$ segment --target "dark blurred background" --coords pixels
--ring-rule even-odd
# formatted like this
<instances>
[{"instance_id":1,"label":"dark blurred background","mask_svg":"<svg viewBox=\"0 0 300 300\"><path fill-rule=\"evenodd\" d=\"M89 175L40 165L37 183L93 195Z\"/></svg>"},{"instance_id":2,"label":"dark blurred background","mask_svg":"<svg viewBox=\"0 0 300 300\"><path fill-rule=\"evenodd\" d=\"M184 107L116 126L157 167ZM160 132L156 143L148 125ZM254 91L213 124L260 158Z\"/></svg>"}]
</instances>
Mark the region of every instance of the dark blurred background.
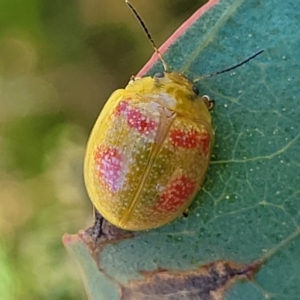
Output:
<instances>
[{"instance_id":1,"label":"dark blurred background","mask_svg":"<svg viewBox=\"0 0 300 300\"><path fill-rule=\"evenodd\" d=\"M61 237L65 232L73 233L92 224L92 209L83 185L82 166L87 138L101 108L113 90L126 85L130 76L137 73L153 52L139 25L122 0L25 0L0 0L0 189L0 300L63 299L86 299L78 269L63 247ZM131 0L133 4L145 20L158 46L187 18L205 2L200 0Z\"/></svg>"}]
</instances>

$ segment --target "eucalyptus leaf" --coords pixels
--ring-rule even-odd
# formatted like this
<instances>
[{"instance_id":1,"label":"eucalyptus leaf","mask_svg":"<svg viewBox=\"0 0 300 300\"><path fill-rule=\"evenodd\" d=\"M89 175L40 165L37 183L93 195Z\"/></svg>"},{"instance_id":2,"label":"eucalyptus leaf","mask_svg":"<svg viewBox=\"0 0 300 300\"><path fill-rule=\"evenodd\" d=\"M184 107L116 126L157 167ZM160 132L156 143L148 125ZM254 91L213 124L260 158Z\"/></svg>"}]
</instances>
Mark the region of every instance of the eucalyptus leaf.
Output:
<instances>
[{"instance_id":1,"label":"eucalyptus leaf","mask_svg":"<svg viewBox=\"0 0 300 300\"><path fill-rule=\"evenodd\" d=\"M212 114L216 135L216 142L205 184L190 208L190 215L186 218L181 218L162 228L140 233L133 238L114 244L107 244L99 256L101 267L112 280L117 295L118 283L123 284L131 280L143 279L139 271L161 269L192 270L209 263L221 260L230 261L240 264L248 264L258 261L264 262L253 280L232 285L225 295L225 299L299 299L300 291L300 201L299 197L300 177L300 111L299 107L300 67L300 2L291 0L224 0L209 2L204 10L200 10L162 47L165 60L173 70L184 72L192 79L224 69L239 62L260 49L266 50L260 56L239 68L227 73L200 80L197 84L201 94L207 94L217 102ZM71 241L66 237L65 244L83 267L86 285L92 299L113 299L106 296L110 290L105 280L100 280L98 268L87 266L94 260L85 249L85 244L77 239ZM162 70L162 64L154 58L139 74L153 74Z\"/></svg>"}]
</instances>

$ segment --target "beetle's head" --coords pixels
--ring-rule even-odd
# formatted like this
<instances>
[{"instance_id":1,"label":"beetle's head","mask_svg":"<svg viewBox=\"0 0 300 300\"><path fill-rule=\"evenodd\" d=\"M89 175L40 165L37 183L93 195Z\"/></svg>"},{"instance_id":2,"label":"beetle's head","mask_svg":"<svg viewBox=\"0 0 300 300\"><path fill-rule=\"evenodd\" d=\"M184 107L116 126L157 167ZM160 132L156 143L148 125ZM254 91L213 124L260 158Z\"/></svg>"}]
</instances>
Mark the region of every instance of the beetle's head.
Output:
<instances>
[{"instance_id":1,"label":"beetle's head","mask_svg":"<svg viewBox=\"0 0 300 300\"><path fill-rule=\"evenodd\" d=\"M177 98L183 98L191 100L196 100L199 96L199 91L196 85L185 76L184 74L176 72L161 72L156 74L153 76L148 76L140 78L132 78L126 88L126 90L130 91L141 92L144 94L154 94L167 93L173 95Z\"/></svg>"},{"instance_id":2,"label":"beetle's head","mask_svg":"<svg viewBox=\"0 0 300 300\"><path fill-rule=\"evenodd\" d=\"M165 72L161 73L157 73L153 76L148 76L140 78L132 78L128 85L126 86L125 90L132 99L136 99L136 101L153 101L173 111L194 117L195 116L207 119L210 123L210 114L208 110L208 104L207 99L199 96L199 91L192 81L189 80L184 74L176 72Z\"/></svg>"},{"instance_id":3,"label":"beetle's head","mask_svg":"<svg viewBox=\"0 0 300 300\"><path fill-rule=\"evenodd\" d=\"M197 98L199 94L199 90L195 84L187 78L184 74L176 72L160 72L162 73L157 73L152 77L154 81L154 84L160 87L168 93L181 92L185 94L185 97L189 97L192 100Z\"/></svg>"}]
</instances>

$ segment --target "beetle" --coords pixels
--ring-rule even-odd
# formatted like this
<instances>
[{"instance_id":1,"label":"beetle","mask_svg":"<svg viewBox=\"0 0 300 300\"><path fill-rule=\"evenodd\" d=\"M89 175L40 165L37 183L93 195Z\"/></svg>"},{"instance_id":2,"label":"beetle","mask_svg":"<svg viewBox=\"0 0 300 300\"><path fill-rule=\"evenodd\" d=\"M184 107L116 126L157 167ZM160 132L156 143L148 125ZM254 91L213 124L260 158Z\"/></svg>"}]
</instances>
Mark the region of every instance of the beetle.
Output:
<instances>
[{"instance_id":1,"label":"beetle","mask_svg":"<svg viewBox=\"0 0 300 300\"><path fill-rule=\"evenodd\" d=\"M140 78L132 77L126 88L116 90L109 98L98 118L91 132L87 146L84 165L84 174L85 184L90 198L97 211L109 222L120 228L133 231L150 229L162 226L172 221L179 216L186 210L201 187L207 171L214 142L214 132L210 112L213 102L206 96L200 96L197 86L183 74L168 70L168 67L144 23L129 1L124 0L139 21L148 37L164 68L164 72ZM213 74L219 74L237 67L235 66Z\"/></svg>"}]
</instances>

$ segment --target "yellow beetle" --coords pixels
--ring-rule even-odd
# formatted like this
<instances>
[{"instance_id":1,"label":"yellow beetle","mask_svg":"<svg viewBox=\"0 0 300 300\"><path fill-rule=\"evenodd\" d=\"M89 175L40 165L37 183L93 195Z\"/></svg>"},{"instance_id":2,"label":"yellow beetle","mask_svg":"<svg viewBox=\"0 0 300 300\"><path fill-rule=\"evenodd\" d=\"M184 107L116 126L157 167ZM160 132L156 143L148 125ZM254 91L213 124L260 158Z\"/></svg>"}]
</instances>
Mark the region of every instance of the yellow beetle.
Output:
<instances>
[{"instance_id":1,"label":"yellow beetle","mask_svg":"<svg viewBox=\"0 0 300 300\"><path fill-rule=\"evenodd\" d=\"M91 133L87 148L84 171L86 187L95 207L106 220L121 228L131 230L139 230L152 228L164 225L183 213L189 205L200 188L208 166L214 136L207 104L207 99L199 97L194 91L192 83L181 74L164 72L153 77L146 77L130 81L125 89L117 90L112 94L101 113Z\"/></svg>"}]
</instances>

